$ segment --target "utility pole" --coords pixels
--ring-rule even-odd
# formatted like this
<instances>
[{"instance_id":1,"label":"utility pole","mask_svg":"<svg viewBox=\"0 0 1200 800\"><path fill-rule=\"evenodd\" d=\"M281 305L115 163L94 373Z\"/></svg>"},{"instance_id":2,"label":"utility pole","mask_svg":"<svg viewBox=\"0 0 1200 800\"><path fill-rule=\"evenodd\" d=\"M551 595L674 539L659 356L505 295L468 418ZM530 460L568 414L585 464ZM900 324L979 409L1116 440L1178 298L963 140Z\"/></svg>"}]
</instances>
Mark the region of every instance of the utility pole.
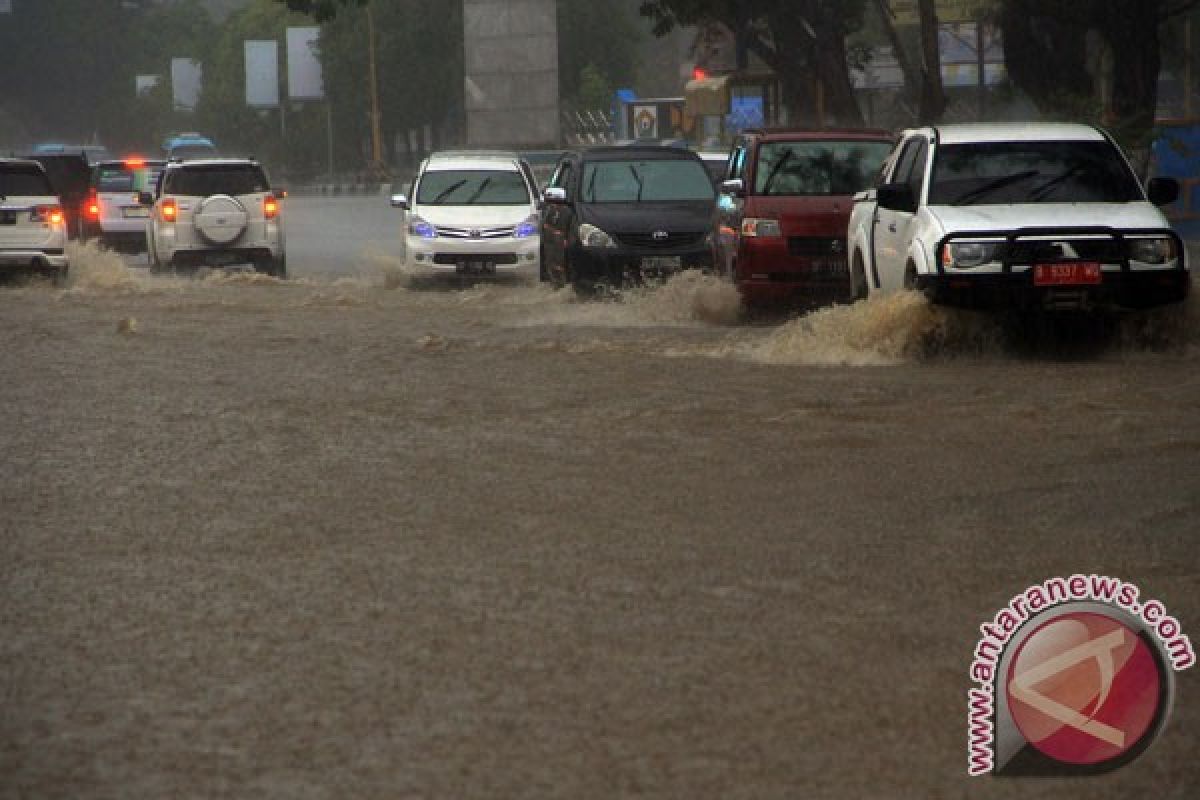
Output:
<instances>
[{"instance_id":1,"label":"utility pole","mask_svg":"<svg viewBox=\"0 0 1200 800\"><path fill-rule=\"evenodd\" d=\"M369 1L366 5L366 12L368 29L369 83L371 106L372 161L370 167L371 171L378 175L382 175L383 171L381 121L379 103L376 56L375 33L373 19L372 5Z\"/></svg>"}]
</instances>

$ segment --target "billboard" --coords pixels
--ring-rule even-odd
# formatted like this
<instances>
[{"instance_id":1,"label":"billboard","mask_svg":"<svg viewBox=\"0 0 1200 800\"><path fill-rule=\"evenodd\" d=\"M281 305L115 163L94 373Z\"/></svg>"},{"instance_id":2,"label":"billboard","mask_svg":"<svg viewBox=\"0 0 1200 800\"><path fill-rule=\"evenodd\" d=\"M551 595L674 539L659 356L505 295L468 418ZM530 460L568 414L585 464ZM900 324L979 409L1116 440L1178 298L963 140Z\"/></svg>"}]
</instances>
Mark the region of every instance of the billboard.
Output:
<instances>
[{"instance_id":1,"label":"billboard","mask_svg":"<svg viewBox=\"0 0 1200 800\"><path fill-rule=\"evenodd\" d=\"M318 57L320 27L288 27L286 33L287 57L288 97L294 100L318 100L324 98L322 67Z\"/></svg>"},{"instance_id":2,"label":"billboard","mask_svg":"<svg viewBox=\"0 0 1200 800\"><path fill-rule=\"evenodd\" d=\"M247 105L253 108L278 108L280 98L278 64L278 43L273 40L246 40L244 44L245 62L245 85Z\"/></svg>"},{"instance_id":3,"label":"billboard","mask_svg":"<svg viewBox=\"0 0 1200 800\"><path fill-rule=\"evenodd\" d=\"M555 146L559 143L557 5L555 0L463 0L465 64L464 88L468 146L479 147L534 147Z\"/></svg>"},{"instance_id":4,"label":"billboard","mask_svg":"<svg viewBox=\"0 0 1200 800\"><path fill-rule=\"evenodd\" d=\"M138 97L152 92L159 84L162 76L150 74L140 74L135 76L135 92Z\"/></svg>"},{"instance_id":5,"label":"billboard","mask_svg":"<svg viewBox=\"0 0 1200 800\"><path fill-rule=\"evenodd\" d=\"M189 58L173 58L171 62L171 73L173 104L175 109L181 111L193 111L197 106L202 87L202 67L200 62Z\"/></svg>"}]
</instances>

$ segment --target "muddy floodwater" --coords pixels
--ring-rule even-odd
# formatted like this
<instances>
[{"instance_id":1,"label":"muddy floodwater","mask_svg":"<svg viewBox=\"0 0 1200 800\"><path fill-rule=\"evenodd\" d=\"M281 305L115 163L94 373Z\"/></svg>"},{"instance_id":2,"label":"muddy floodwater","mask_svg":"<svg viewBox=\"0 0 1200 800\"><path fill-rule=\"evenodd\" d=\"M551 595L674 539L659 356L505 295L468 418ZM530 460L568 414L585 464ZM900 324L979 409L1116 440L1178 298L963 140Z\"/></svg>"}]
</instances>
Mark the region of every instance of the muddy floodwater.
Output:
<instances>
[{"instance_id":1,"label":"muddy floodwater","mask_svg":"<svg viewBox=\"0 0 1200 800\"><path fill-rule=\"evenodd\" d=\"M1069 780L967 779L966 696L978 627L1025 587L1056 575L1100 573L1136 582L1200 639L1200 313L1195 305L1112 326L1020 333L976 315L939 311L909 293L793 319L745 319L729 286L695 273L606 302L584 303L525 279L456 287L411 280L388 255L364 256L337 275L277 280L242 274L154 277L114 256L76 249L71 286L0 286L0 798L8 798L1123 798L1195 798L1200 787L1200 670L1179 673L1176 703L1164 734L1139 760L1107 776Z\"/></svg>"}]
</instances>

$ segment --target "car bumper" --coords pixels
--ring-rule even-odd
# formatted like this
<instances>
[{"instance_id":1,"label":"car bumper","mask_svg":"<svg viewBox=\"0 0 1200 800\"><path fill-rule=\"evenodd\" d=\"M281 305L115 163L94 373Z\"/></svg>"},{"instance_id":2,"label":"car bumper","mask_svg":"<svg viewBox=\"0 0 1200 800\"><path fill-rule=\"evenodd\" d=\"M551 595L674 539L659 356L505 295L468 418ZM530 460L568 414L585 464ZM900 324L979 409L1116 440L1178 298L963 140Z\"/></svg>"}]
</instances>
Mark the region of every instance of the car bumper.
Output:
<instances>
[{"instance_id":1,"label":"car bumper","mask_svg":"<svg viewBox=\"0 0 1200 800\"><path fill-rule=\"evenodd\" d=\"M989 310L1139 310L1180 302L1188 296L1191 286L1191 273L1183 268L1152 270L1124 270L1104 269L1100 284L1061 286L1034 286L1032 270L973 275L962 273L917 276L917 289L925 293L935 303L956 307Z\"/></svg>"},{"instance_id":2,"label":"car bumper","mask_svg":"<svg viewBox=\"0 0 1200 800\"><path fill-rule=\"evenodd\" d=\"M62 250L48 249L44 250L34 249L14 248L10 249L0 249L0 267L36 267L60 269L66 269L68 265L68 258Z\"/></svg>"},{"instance_id":3,"label":"car bumper","mask_svg":"<svg viewBox=\"0 0 1200 800\"><path fill-rule=\"evenodd\" d=\"M518 238L449 240L444 238L430 239L408 236L406 240L406 262L410 268L437 273L478 272L513 272L523 269L537 270L539 263L539 238L535 236Z\"/></svg>"},{"instance_id":4,"label":"car bumper","mask_svg":"<svg viewBox=\"0 0 1200 800\"><path fill-rule=\"evenodd\" d=\"M650 278L662 278L687 269L711 270L715 264L713 251L707 246L699 246L682 249L638 249L625 247L603 248L590 248L574 245L569 250L568 255L571 277L576 283L607 283L615 286Z\"/></svg>"},{"instance_id":5,"label":"car bumper","mask_svg":"<svg viewBox=\"0 0 1200 800\"><path fill-rule=\"evenodd\" d=\"M746 302L830 302L850 298L851 288L844 238L828 236L818 237L789 236L742 241L736 262L735 282Z\"/></svg>"}]
</instances>

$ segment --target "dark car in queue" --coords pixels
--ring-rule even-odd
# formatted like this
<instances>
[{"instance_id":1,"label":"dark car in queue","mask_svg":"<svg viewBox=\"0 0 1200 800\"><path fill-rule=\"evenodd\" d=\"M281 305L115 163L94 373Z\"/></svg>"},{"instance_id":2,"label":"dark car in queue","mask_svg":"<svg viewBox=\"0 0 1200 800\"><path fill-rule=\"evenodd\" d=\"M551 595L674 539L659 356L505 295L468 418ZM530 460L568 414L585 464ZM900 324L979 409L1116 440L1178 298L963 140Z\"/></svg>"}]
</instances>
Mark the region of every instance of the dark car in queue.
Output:
<instances>
[{"instance_id":1,"label":"dark car in queue","mask_svg":"<svg viewBox=\"0 0 1200 800\"><path fill-rule=\"evenodd\" d=\"M757 129L744 131L735 139L717 206L720 268L736 284L746 304L759 306L784 304L810 307L853 299L847 257L847 229L855 194L871 187L895 140L889 132L878 130Z\"/></svg>"},{"instance_id":2,"label":"dark car in queue","mask_svg":"<svg viewBox=\"0 0 1200 800\"><path fill-rule=\"evenodd\" d=\"M541 277L559 287L569 283L584 295L606 286L619 286L652 278L663 278L687 268L712 269L715 263L713 216L715 190L700 156L688 150L670 147L600 147L565 154L547 187L541 217Z\"/></svg>"},{"instance_id":3,"label":"dark car in queue","mask_svg":"<svg viewBox=\"0 0 1200 800\"><path fill-rule=\"evenodd\" d=\"M27 158L40 163L50 181L54 192L59 198L69 239L81 237L84 204L86 200L92 169L87 153L81 149L64 152L49 152L45 146Z\"/></svg>"}]
</instances>

